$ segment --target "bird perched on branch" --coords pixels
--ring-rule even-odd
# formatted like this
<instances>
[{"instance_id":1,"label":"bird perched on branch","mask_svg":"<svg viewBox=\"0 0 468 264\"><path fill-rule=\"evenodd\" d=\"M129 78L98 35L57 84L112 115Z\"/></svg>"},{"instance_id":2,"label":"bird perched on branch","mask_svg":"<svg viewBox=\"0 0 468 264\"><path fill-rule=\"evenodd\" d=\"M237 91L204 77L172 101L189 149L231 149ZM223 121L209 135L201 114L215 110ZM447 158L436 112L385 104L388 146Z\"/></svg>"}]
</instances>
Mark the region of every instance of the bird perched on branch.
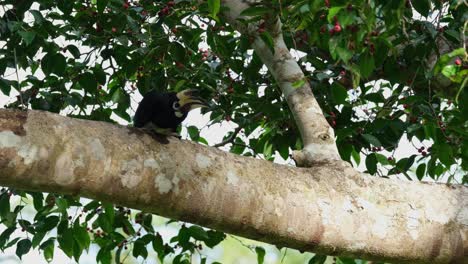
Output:
<instances>
[{"instance_id":1,"label":"bird perched on branch","mask_svg":"<svg viewBox=\"0 0 468 264\"><path fill-rule=\"evenodd\" d=\"M197 90L188 89L177 93L175 92L160 92L153 90L145 94L136 111L134 118L134 126L140 128L145 128L154 130L156 133L160 134L178 136L176 130L178 126L187 116L188 112L196 108L203 107L208 107L208 105L198 94Z\"/></svg>"}]
</instances>

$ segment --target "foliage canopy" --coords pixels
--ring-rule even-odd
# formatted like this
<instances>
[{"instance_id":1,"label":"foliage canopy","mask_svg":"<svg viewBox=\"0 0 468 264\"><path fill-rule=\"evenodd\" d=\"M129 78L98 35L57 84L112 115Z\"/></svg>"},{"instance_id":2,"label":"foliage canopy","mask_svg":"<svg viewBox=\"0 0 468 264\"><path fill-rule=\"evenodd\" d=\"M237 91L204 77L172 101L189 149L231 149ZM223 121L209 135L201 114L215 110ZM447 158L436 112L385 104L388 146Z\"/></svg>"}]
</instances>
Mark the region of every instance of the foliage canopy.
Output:
<instances>
[{"instance_id":1,"label":"foliage canopy","mask_svg":"<svg viewBox=\"0 0 468 264\"><path fill-rule=\"evenodd\" d=\"M274 45L271 35L260 20L277 15L283 23L283 34L287 44L293 51L327 119L335 130L338 149L342 158L355 164L364 163L368 173L384 177L399 174L413 180L431 179L452 182L457 179L467 183L468 155L467 119L468 115L467 56L465 49L467 8L463 1L398 0L352 1L337 0L263 1L244 11L249 18L240 22L259 25L256 34L241 34L225 23L222 13L224 9L219 0L210 0L200 4L195 1L150 1L94 0L90 1L4 0L0 12L0 89L9 99L8 108L40 109L79 118L113 122L115 115L130 123L134 110L131 103L138 93L143 94L151 89L179 91L188 88L198 88L206 98L213 98L217 105L210 113L210 124L233 122L240 128L225 134L225 143L233 153L272 160L277 156L287 160L291 150L301 149L302 145L298 130L286 103L273 78L250 46L257 34L270 47ZM93 243L101 247L96 260L110 264L113 250L116 262L120 262L120 255L129 244L134 257L148 257L147 245L151 244L161 260L170 254L176 263L188 263L189 255L203 244L211 248L226 237L221 232L205 230L196 226L183 226L168 245L151 225L152 215L145 213L130 214L128 209L94 201L84 205L75 197L10 190L4 190L0 195L0 218L6 229L0 236L0 249L16 246L19 258L33 248L39 248L47 260L51 260L57 245L67 255L76 259ZM393 155L402 140L411 141L416 151L408 157L397 157ZM33 219L20 218L25 199L31 199L36 213ZM186 128L191 140L207 144L197 127L191 126ZM30 237L9 238L17 228L23 229ZM316 256L310 263L323 263L324 258ZM14 206L12 195L21 198L21 202ZM70 208L78 208L79 214L70 215ZM264 251L258 248L259 260L263 260ZM57 237L50 234L50 230L57 230Z\"/></svg>"}]
</instances>

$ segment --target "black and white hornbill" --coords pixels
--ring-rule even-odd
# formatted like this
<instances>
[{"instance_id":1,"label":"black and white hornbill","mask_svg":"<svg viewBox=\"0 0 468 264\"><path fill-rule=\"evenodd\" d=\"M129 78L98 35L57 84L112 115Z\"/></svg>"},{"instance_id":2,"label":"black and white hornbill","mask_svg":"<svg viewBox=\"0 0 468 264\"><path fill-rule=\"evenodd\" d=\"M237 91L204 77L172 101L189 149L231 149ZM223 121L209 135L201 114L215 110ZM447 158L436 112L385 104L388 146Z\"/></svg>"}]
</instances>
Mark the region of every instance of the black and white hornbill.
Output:
<instances>
[{"instance_id":1,"label":"black and white hornbill","mask_svg":"<svg viewBox=\"0 0 468 264\"><path fill-rule=\"evenodd\" d=\"M146 128L154 130L157 134L172 135L176 135L176 129L187 116L189 111L199 107L208 107L208 105L203 99L198 96L197 90L188 89L177 93L175 92L160 92L153 90L145 94L136 111L134 118L134 126L140 128Z\"/></svg>"}]
</instances>

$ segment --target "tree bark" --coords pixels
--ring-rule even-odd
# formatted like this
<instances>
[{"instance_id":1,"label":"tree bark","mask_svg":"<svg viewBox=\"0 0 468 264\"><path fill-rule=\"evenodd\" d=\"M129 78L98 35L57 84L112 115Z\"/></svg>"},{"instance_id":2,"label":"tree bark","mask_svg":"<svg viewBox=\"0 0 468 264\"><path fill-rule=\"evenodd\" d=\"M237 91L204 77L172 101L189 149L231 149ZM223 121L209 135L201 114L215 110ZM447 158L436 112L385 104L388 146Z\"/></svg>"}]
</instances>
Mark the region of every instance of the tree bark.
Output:
<instances>
[{"instance_id":1,"label":"tree bark","mask_svg":"<svg viewBox=\"0 0 468 264\"><path fill-rule=\"evenodd\" d=\"M387 261L398 263L467 263L468 241L468 186L400 181L374 177L359 173L342 161L319 164L307 169L284 166L261 160L235 155L187 141L148 135L138 129L118 126L107 123L74 119L46 112L34 111L24 112L0 109L0 185L29 190L77 195L106 201L213 228L230 233L275 244L318 253Z\"/></svg>"},{"instance_id":2,"label":"tree bark","mask_svg":"<svg viewBox=\"0 0 468 264\"><path fill-rule=\"evenodd\" d=\"M282 23L278 17L267 17L261 22L266 30L273 37L273 53L258 32L260 23L250 23L246 25L238 20L248 18L240 15L243 11L259 1L223 1L223 6L228 7L224 13L226 20L243 34L248 35L254 38L252 45L256 53L267 67L277 82L281 91L284 96L293 115L300 132L304 147L301 151L294 151L292 156L298 167L310 167L316 164L326 163L341 160L335 142L335 138L333 130L326 120L320 107L313 94L310 86L297 62L291 54L284 41L282 33Z\"/></svg>"}]
</instances>

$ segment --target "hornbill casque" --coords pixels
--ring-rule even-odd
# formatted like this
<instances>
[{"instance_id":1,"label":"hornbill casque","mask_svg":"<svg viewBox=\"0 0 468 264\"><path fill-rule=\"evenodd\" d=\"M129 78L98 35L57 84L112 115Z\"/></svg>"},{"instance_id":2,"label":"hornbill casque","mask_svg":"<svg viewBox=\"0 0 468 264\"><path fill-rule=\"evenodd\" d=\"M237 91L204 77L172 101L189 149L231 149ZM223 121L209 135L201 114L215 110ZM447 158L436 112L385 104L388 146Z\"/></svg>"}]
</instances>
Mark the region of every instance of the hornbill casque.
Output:
<instances>
[{"instance_id":1,"label":"hornbill casque","mask_svg":"<svg viewBox=\"0 0 468 264\"><path fill-rule=\"evenodd\" d=\"M178 92L159 92L155 90L150 91L144 95L142 100L139 104L134 117L134 126L138 128L142 128L154 130L158 134L177 136L178 138L177 128L187 116L189 111L201 107L208 107L208 104L202 98L198 96L198 90L189 89Z\"/></svg>"}]
</instances>

